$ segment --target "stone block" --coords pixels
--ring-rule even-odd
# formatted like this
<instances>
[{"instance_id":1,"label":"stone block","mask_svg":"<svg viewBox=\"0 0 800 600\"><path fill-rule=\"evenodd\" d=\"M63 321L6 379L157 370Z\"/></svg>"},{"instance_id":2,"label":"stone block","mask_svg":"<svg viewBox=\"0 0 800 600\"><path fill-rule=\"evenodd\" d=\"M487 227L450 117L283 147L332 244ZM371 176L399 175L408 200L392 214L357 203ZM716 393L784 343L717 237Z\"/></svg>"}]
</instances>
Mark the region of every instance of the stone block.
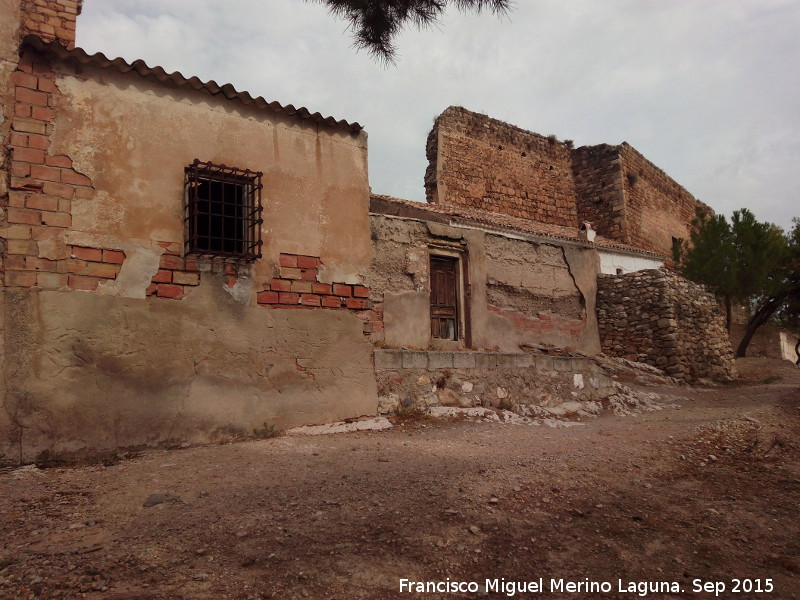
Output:
<instances>
[{"instance_id":1,"label":"stone block","mask_svg":"<svg viewBox=\"0 0 800 600\"><path fill-rule=\"evenodd\" d=\"M553 357L549 356L539 355L534 358L535 366L537 371L554 371L554 364Z\"/></svg>"},{"instance_id":2,"label":"stone block","mask_svg":"<svg viewBox=\"0 0 800 600\"><path fill-rule=\"evenodd\" d=\"M437 351L428 353L428 369L446 369L453 368L453 352L440 352Z\"/></svg>"},{"instance_id":3,"label":"stone block","mask_svg":"<svg viewBox=\"0 0 800 600\"><path fill-rule=\"evenodd\" d=\"M403 354L402 350L392 349L376 349L374 356L376 369L403 369Z\"/></svg>"},{"instance_id":4,"label":"stone block","mask_svg":"<svg viewBox=\"0 0 800 600\"><path fill-rule=\"evenodd\" d=\"M476 368L489 369L495 369L497 366L496 356L495 353L483 352L474 353L476 365Z\"/></svg>"},{"instance_id":5,"label":"stone block","mask_svg":"<svg viewBox=\"0 0 800 600\"><path fill-rule=\"evenodd\" d=\"M524 353L516 355L515 360L515 366L518 368L529 368L533 367L534 363L534 357L530 354Z\"/></svg>"},{"instance_id":6,"label":"stone block","mask_svg":"<svg viewBox=\"0 0 800 600\"><path fill-rule=\"evenodd\" d=\"M570 359L572 360L572 371L589 371L589 360L586 358L575 358Z\"/></svg>"},{"instance_id":7,"label":"stone block","mask_svg":"<svg viewBox=\"0 0 800 600\"><path fill-rule=\"evenodd\" d=\"M454 352L453 355L453 368L476 368L476 363L475 354L471 352Z\"/></svg>"},{"instance_id":8,"label":"stone block","mask_svg":"<svg viewBox=\"0 0 800 600\"><path fill-rule=\"evenodd\" d=\"M407 369L428 369L428 359L427 352L423 351L402 351L402 368Z\"/></svg>"},{"instance_id":9,"label":"stone block","mask_svg":"<svg viewBox=\"0 0 800 600\"><path fill-rule=\"evenodd\" d=\"M572 359L568 357L553 357L553 364L554 370L563 372L572 371Z\"/></svg>"},{"instance_id":10,"label":"stone block","mask_svg":"<svg viewBox=\"0 0 800 600\"><path fill-rule=\"evenodd\" d=\"M496 356L497 364L497 368L516 368L516 354L508 353L498 353Z\"/></svg>"}]
</instances>

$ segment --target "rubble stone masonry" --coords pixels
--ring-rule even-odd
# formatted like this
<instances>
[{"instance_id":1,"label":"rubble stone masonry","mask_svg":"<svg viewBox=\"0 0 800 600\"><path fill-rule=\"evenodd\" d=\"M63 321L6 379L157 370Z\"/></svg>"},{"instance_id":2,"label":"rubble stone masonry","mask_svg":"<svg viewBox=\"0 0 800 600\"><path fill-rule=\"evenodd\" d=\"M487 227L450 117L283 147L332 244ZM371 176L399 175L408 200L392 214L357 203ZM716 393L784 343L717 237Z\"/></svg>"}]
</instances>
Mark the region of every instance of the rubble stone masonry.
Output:
<instances>
[{"instance_id":1,"label":"rubble stone masonry","mask_svg":"<svg viewBox=\"0 0 800 600\"><path fill-rule=\"evenodd\" d=\"M600 336L603 352L659 367L675 378L691 382L701 378L722 379L735 377L734 356L726 330L724 317L714 296L703 287L665 270L648 270L621 275L599 275L598 280L597 305Z\"/></svg>"}]
</instances>

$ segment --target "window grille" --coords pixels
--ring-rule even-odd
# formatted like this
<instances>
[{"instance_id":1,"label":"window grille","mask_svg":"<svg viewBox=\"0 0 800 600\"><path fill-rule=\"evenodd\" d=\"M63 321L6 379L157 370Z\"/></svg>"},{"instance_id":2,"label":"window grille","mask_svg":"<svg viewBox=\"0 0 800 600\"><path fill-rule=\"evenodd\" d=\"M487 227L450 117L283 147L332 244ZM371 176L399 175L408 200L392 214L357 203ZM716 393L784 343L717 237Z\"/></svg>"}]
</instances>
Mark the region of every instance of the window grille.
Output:
<instances>
[{"instance_id":1,"label":"window grille","mask_svg":"<svg viewBox=\"0 0 800 600\"><path fill-rule=\"evenodd\" d=\"M261 197L262 185L261 180L263 173L204 162L195 159L185 170L185 250L187 255L220 257L242 260L249 262L261 257L261 241L262 207Z\"/></svg>"}]
</instances>

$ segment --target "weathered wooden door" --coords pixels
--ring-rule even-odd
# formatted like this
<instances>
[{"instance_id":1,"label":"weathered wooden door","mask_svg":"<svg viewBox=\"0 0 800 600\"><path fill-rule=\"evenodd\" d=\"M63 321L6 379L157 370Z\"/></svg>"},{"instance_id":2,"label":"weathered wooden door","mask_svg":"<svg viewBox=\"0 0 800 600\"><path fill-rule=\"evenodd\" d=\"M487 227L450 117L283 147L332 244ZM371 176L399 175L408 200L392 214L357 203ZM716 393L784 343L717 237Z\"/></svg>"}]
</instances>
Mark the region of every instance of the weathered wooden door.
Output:
<instances>
[{"instance_id":1,"label":"weathered wooden door","mask_svg":"<svg viewBox=\"0 0 800 600\"><path fill-rule=\"evenodd\" d=\"M458 260L454 258L432 256L430 260L431 306L431 334L433 338L453 340L458 340L458 279L457 274Z\"/></svg>"}]
</instances>

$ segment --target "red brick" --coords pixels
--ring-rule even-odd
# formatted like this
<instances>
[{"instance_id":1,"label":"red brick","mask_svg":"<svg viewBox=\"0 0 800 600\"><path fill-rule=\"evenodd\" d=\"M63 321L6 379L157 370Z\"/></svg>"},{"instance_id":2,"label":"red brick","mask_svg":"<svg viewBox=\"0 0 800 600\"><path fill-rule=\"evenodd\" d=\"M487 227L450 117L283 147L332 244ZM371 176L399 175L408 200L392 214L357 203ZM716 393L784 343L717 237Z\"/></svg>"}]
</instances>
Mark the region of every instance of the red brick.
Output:
<instances>
[{"instance_id":1,"label":"red brick","mask_svg":"<svg viewBox=\"0 0 800 600\"><path fill-rule=\"evenodd\" d=\"M306 256L297 256L297 267L304 269L316 269L320 264L319 258Z\"/></svg>"},{"instance_id":2,"label":"red brick","mask_svg":"<svg viewBox=\"0 0 800 600\"><path fill-rule=\"evenodd\" d=\"M37 87L39 91L50 93L56 92L57 88L54 81L52 79L44 77L39 77L37 83Z\"/></svg>"},{"instance_id":3,"label":"red brick","mask_svg":"<svg viewBox=\"0 0 800 600\"><path fill-rule=\"evenodd\" d=\"M295 268L281 267L280 272L281 278L286 279L298 280L302 278L302 270Z\"/></svg>"},{"instance_id":4,"label":"red brick","mask_svg":"<svg viewBox=\"0 0 800 600\"><path fill-rule=\"evenodd\" d=\"M183 270L185 266L185 262L184 259L178 256L165 254L161 256L160 263L160 267L166 269Z\"/></svg>"},{"instance_id":5,"label":"red brick","mask_svg":"<svg viewBox=\"0 0 800 600\"><path fill-rule=\"evenodd\" d=\"M58 212L42 212L42 223L53 227L70 228L72 223L72 218L70 214Z\"/></svg>"},{"instance_id":6,"label":"red brick","mask_svg":"<svg viewBox=\"0 0 800 600\"><path fill-rule=\"evenodd\" d=\"M28 163L20 162L13 162L11 172L13 176L22 178L26 178L30 176L30 169L31 165Z\"/></svg>"},{"instance_id":7,"label":"red brick","mask_svg":"<svg viewBox=\"0 0 800 600\"><path fill-rule=\"evenodd\" d=\"M47 106L48 102L48 94L30 89L21 87L16 87L15 96L16 101L41 106Z\"/></svg>"},{"instance_id":8,"label":"red brick","mask_svg":"<svg viewBox=\"0 0 800 600\"><path fill-rule=\"evenodd\" d=\"M29 270L45 272L57 272L57 262L58 261L34 257L32 256L27 258L26 263L26 268Z\"/></svg>"},{"instance_id":9,"label":"red brick","mask_svg":"<svg viewBox=\"0 0 800 600\"><path fill-rule=\"evenodd\" d=\"M339 296L345 297L349 297L352 295L352 291L351 286L343 284L333 284L333 294Z\"/></svg>"},{"instance_id":10,"label":"red brick","mask_svg":"<svg viewBox=\"0 0 800 600\"><path fill-rule=\"evenodd\" d=\"M23 255L31 255L35 256L38 252L38 247L37 242L30 240L24 240L12 239L6 241L6 250L8 254Z\"/></svg>"},{"instance_id":11,"label":"red brick","mask_svg":"<svg viewBox=\"0 0 800 600\"><path fill-rule=\"evenodd\" d=\"M300 295L296 293L292 293L281 292L279 295L279 303L281 304L294 305L299 303Z\"/></svg>"},{"instance_id":12,"label":"red brick","mask_svg":"<svg viewBox=\"0 0 800 600\"><path fill-rule=\"evenodd\" d=\"M71 258L59 261L58 271L62 273L67 273L81 275L85 274L88 262L78 259Z\"/></svg>"},{"instance_id":13,"label":"red brick","mask_svg":"<svg viewBox=\"0 0 800 600\"><path fill-rule=\"evenodd\" d=\"M291 291L291 281L287 280L277 279L272 279L270 286L271 291L286 292Z\"/></svg>"},{"instance_id":14,"label":"red brick","mask_svg":"<svg viewBox=\"0 0 800 600\"><path fill-rule=\"evenodd\" d=\"M84 175L75 172L71 170L64 170L61 174L61 182L73 185L86 186L91 186L91 180Z\"/></svg>"},{"instance_id":15,"label":"red brick","mask_svg":"<svg viewBox=\"0 0 800 600\"><path fill-rule=\"evenodd\" d=\"M292 255L280 254L279 261L279 265L282 267L296 268L298 266L297 261L297 257Z\"/></svg>"},{"instance_id":16,"label":"red brick","mask_svg":"<svg viewBox=\"0 0 800 600\"><path fill-rule=\"evenodd\" d=\"M372 321L371 323L373 332L383 332L384 330L384 325L383 321Z\"/></svg>"},{"instance_id":17,"label":"red brick","mask_svg":"<svg viewBox=\"0 0 800 600\"><path fill-rule=\"evenodd\" d=\"M311 282L307 281L298 280L294 280L291 284L291 291L301 293L312 293L312 286Z\"/></svg>"},{"instance_id":18,"label":"red brick","mask_svg":"<svg viewBox=\"0 0 800 600\"><path fill-rule=\"evenodd\" d=\"M50 142L49 138L43 135L28 135L27 138L27 146L44 150L47 150L50 146Z\"/></svg>"},{"instance_id":19,"label":"red brick","mask_svg":"<svg viewBox=\"0 0 800 600\"><path fill-rule=\"evenodd\" d=\"M70 288L78 290L93 291L97 289L100 280L96 278L77 275L69 275L68 280L68 284Z\"/></svg>"},{"instance_id":20,"label":"red brick","mask_svg":"<svg viewBox=\"0 0 800 600\"><path fill-rule=\"evenodd\" d=\"M152 279L152 282L159 283L172 283L172 271L164 269L159 269Z\"/></svg>"},{"instance_id":21,"label":"red brick","mask_svg":"<svg viewBox=\"0 0 800 600\"><path fill-rule=\"evenodd\" d=\"M157 285L157 296L160 297L176 299L180 299L184 297L184 288L178 285L163 283Z\"/></svg>"},{"instance_id":22,"label":"red brick","mask_svg":"<svg viewBox=\"0 0 800 600\"><path fill-rule=\"evenodd\" d=\"M340 308L342 301L340 297L334 296L324 296L321 301L322 307L336 308Z\"/></svg>"},{"instance_id":23,"label":"red brick","mask_svg":"<svg viewBox=\"0 0 800 600\"><path fill-rule=\"evenodd\" d=\"M4 266L6 270L26 270L26 256L22 255L8 255L5 260Z\"/></svg>"},{"instance_id":24,"label":"red brick","mask_svg":"<svg viewBox=\"0 0 800 600\"><path fill-rule=\"evenodd\" d=\"M238 276L238 265L232 264L225 264L224 271L226 274L231 275Z\"/></svg>"},{"instance_id":25,"label":"red brick","mask_svg":"<svg viewBox=\"0 0 800 600\"><path fill-rule=\"evenodd\" d=\"M149 296L156 294L158 285L154 283L151 283L146 290L146 295Z\"/></svg>"},{"instance_id":26,"label":"red brick","mask_svg":"<svg viewBox=\"0 0 800 600\"><path fill-rule=\"evenodd\" d=\"M302 294L300 300L301 305L310 306L320 306L320 296L312 294Z\"/></svg>"},{"instance_id":27,"label":"red brick","mask_svg":"<svg viewBox=\"0 0 800 600\"><path fill-rule=\"evenodd\" d=\"M54 74L49 64L42 62L33 62L32 68L32 72L38 75L42 75L50 77L53 77ZM49 27L49 33L54 33L53 29ZM43 28L42 31L46 31Z\"/></svg>"},{"instance_id":28,"label":"red brick","mask_svg":"<svg viewBox=\"0 0 800 600\"><path fill-rule=\"evenodd\" d=\"M45 161L45 155L44 151L36 149L19 147L13 149L13 160L31 163L43 164Z\"/></svg>"},{"instance_id":29,"label":"red brick","mask_svg":"<svg viewBox=\"0 0 800 600\"><path fill-rule=\"evenodd\" d=\"M62 170L56 168L39 165L32 165L31 170L31 178L47 181L57 182L61 181ZM64 171L66 174L68 171Z\"/></svg>"},{"instance_id":30,"label":"red brick","mask_svg":"<svg viewBox=\"0 0 800 600\"><path fill-rule=\"evenodd\" d=\"M366 299L358 298L346 298L346 307L350 309L367 309L367 303Z\"/></svg>"},{"instance_id":31,"label":"red brick","mask_svg":"<svg viewBox=\"0 0 800 600\"><path fill-rule=\"evenodd\" d=\"M32 118L32 105L17 103L14 107L14 115L17 117L28 118Z\"/></svg>"},{"instance_id":32,"label":"red brick","mask_svg":"<svg viewBox=\"0 0 800 600\"><path fill-rule=\"evenodd\" d=\"M185 270L191 272L198 272L198 263L197 259L189 258L185 258Z\"/></svg>"},{"instance_id":33,"label":"red brick","mask_svg":"<svg viewBox=\"0 0 800 600\"><path fill-rule=\"evenodd\" d=\"M164 248L164 254L169 255L180 256L180 244L176 242L158 242L158 245L162 248Z\"/></svg>"},{"instance_id":34,"label":"red brick","mask_svg":"<svg viewBox=\"0 0 800 600\"><path fill-rule=\"evenodd\" d=\"M318 269L301 269L301 279L308 281L316 281L318 274Z\"/></svg>"},{"instance_id":35,"label":"red brick","mask_svg":"<svg viewBox=\"0 0 800 600\"><path fill-rule=\"evenodd\" d=\"M37 106L33 106L31 112L31 116L32 118L44 121L53 121L55 114L53 109L51 108Z\"/></svg>"},{"instance_id":36,"label":"red brick","mask_svg":"<svg viewBox=\"0 0 800 600\"><path fill-rule=\"evenodd\" d=\"M100 249L90 248L78 246L71 246L71 256L78 259L97 262L101 262L103 257L103 251Z\"/></svg>"},{"instance_id":37,"label":"red brick","mask_svg":"<svg viewBox=\"0 0 800 600\"><path fill-rule=\"evenodd\" d=\"M10 186L12 190L20 190L34 192L38 192L42 190L42 183L34 180L12 176Z\"/></svg>"},{"instance_id":38,"label":"red brick","mask_svg":"<svg viewBox=\"0 0 800 600\"><path fill-rule=\"evenodd\" d=\"M32 194L27 196L26 201L26 208L43 210L46 211L58 211L59 200L58 198L39 194Z\"/></svg>"},{"instance_id":39,"label":"red brick","mask_svg":"<svg viewBox=\"0 0 800 600\"><path fill-rule=\"evenodd\" d=\"M31 239L31 226L16 224L0 228L0 238L21 240L26 239Z\"/></svg>"},{"instance_id":40,"label":"red brick","mask_svg":"<svg viewBox=\"0 0 800 600\"><path fill-rule=\"evenodd\" d=\"M36 284L36 272L8 271L5 274L5 283L7 286L32 287Z\"/></svg>"},{"instance_id":41,"label":"red brick","mask_svg":"<svg viewBox=\"0 0 800 600\"><path fill-rule=\"evenodd\" d=\"M75 188L71 186L59 183L50 182L46 182L43 186L44 193L53 196L70 199L73 198L75 192Z\"/></svg>"},{"instance_id":42,"label":"red brick","mask_svg":"<svg viewBox=\"0 0 800 600\"><path fill-rule=\"evenodd\" d=\"M200 281L200 274L197 272L174 271L172 274L173 283L184 285L194 286L199 285Z\"/></svg>"},{"instance_id":43,"label":"red brick","mask_svg":"<svg viewBox=\"0 0 800 600\"><path fill-rule=\"evenodd\" d=\"M12 73L10 79L15 85L26 88L33 89L33 90L37 89L38 78L31 74L20 71L15 71L17 72Z\"/></svg>"},{"instance_id":44,"label":"red brick","mask_svg":"<svg viewBox=\"0 0 800 600\"><path fill-rule=\"evenodd\" d=\"M328 284L313 282L312 285L312 290L314 294L330 295L332 292L332 285Z\"/></svg>"},{"instance_id":45,"label":"red brick","mask_svg":"<svg viewBox=\"0 0 800 600\"><path fill-rule=\"evenodd\" d=\"M28 136L17 132L12 132L10 138L10 146L28 147Z\"/></svg>"},{"instance_id":46,"label":"red brick","mask_svg":"<svg viewBox=\"0 0 800 600\"><path fill-rule=\"evenodd\" d=\"M365 298L369 297L370 292L369 288L358 285L354 285L353 288L353 295L356 297Z\"/></svg>"},{"instance_id":47,"label":"red brick","mask_svg":"<svg viewBox=\"0 0 800 600\"><path fill-rule=\"evenodd\" d=\"M36 286L45 289L59 289L68 286L68 275L46 272L40 272L36 274Z\"/></svg>"},{"instance_id":48,"label":"red brick","mask_svg":"<svg viewBox=\"0 0 800 600\"><path fill-rule=\"evenodd\" d=\"M110 279L115 279L120 270L120 266L111 264L89 262L87 266L86 274L92 276Z\"/></svg>"},{"instance_id":49,"label":"red brick","mask_svg":"<svg viewBox=\"0 0 800 600\"><path fill-rule=\"evenodd\" d=\"M45 162L49 166L59 167L64 168L72 168L72 159L65 155L57 155L55 156L47 156Z\"/></svg>"},{"instance_id":50,"label":"red brick","mask_svg":"<svg viewBox=\"0 0 800 600\"><path fill-rule=\"evenodd\" d=\"M10 223L15 223L37 225L41 224L41 212L37 210L31 210L12 207L7 208L7 221Z\"/></svg>"},{"instance_id":51,"label":"red brick","mask_svg":"<svg viewBox=\"0 0 800 600\"><path fill-rule=\"evenodd\" d=\"M126 257L125 253L121 251L109 250L102 250L102 258L103 262L107 263L116 264L122 264Z\"/></svg>"},{"instance_id":52,"label":"red brick","mask_svg":"<svg viewBox=\"0 0 800 600\"><path fill-rule=\"evenodd\" d=\"M258 304L277 304L279 301L279 295L277 292L267 291L262 291L257 294L257 300Z\"/></svg>"}]
</instances>

